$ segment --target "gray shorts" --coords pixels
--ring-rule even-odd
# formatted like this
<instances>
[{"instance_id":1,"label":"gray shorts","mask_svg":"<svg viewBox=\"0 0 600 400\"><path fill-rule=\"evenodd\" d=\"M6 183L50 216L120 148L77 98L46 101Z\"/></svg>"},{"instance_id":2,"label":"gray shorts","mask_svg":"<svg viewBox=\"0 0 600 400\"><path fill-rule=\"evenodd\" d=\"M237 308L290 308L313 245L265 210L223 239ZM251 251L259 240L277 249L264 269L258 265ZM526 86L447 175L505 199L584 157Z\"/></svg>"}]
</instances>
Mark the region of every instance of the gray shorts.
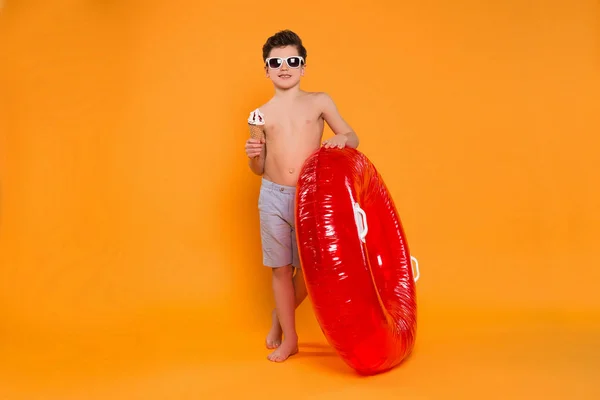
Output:
<instances>
[{"instance_id":1,"label":"gray shorts","mask_svg":"<svg viewBox=\"0 0 600 400\"><path fill-rule=\"evenodd\" d=\"M262 181L258 203L258 207L260 216L260 225L263 256L263 265L275 268L290 265L300 269L298 250L296 241L295 220L295 202L296 188L291 186L283 186L267 180L263 178Z\"/></svg>"}]
</instances>

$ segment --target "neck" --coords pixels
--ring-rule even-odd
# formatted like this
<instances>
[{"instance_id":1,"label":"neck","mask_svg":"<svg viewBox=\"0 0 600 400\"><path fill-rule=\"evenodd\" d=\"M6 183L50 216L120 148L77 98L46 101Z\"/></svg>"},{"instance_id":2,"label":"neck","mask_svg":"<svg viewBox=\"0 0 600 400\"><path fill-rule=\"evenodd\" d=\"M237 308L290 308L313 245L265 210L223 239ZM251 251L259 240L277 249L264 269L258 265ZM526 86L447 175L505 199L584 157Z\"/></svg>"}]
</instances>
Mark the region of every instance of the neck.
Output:
<instances>
[{"instance_id":1,"label":"neck","mask_svg":"<svg viewBox=\"0 0 600 400\"><path fill-rule=\"evenodd\" d=\"M299 84L299 83L291 88L283 89L275 87L275 96L282 99L287 99L292 98L297 96L301 91Z\"/></svg>"}]
</instances>

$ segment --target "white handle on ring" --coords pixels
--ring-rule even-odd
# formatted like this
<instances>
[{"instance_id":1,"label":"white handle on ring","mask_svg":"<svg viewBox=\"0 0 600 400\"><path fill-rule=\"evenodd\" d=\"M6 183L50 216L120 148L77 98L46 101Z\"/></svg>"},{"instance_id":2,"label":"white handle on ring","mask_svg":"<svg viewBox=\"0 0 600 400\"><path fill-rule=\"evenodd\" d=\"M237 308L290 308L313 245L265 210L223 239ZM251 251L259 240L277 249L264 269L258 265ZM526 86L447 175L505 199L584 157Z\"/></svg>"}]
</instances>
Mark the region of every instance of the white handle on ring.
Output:
<instances>
[{"instance_id":1,"label":"white handle on ring","mask_svg":"<svg viewBox=\"0 0 600 400\"><path fill-rule=\"evenodd\" d=\"M354 208L355 218L358 230L360 240L364 243L368 230L367 219L366 214L361 208L358 203L354 203Z\"/></svg>"},{"instance_id":2,"label":"white handle on ring","mask_svg":"<svg viewBox=\"0 0 600 400\"><path fill-rule=\"evenodd\" d=\"M358 203L354 203L354 207L355 219L357 226L359 237L364 244L368 229L366 213L361 208ZM418 281L420 277L420 272L417 258L411 255L411 267L413 260L415 265L413 269L414 283Z\"/></svg>"},{"instance_id":3,"label":"white handle on ring","mask_svg":"<svg viewBox=\"0 0 600 400\"><path fill-rule=\"evenodd\" d=\"M412 263L413 259L416 265L416 275L414 269L413 267L413 274L415 275L414 280L414 282L417 282L420 276L419 266L418 265L418 261L415 257L411 256L411 265Z\"/></svg>"}]
</instances>

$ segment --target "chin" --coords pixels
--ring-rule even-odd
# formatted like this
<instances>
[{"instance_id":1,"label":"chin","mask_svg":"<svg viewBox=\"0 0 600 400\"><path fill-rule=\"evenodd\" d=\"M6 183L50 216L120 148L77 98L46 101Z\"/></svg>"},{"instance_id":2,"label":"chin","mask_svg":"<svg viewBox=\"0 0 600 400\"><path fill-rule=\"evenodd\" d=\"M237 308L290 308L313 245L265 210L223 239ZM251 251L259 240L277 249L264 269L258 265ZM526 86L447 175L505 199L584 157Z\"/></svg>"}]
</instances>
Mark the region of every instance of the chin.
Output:
<instances>
[{"instance_id":1,"label":"chin","mask_svg":"<svg viewBox=\"0 0 600 400\"><path fill-rule=\"evenodd\" d=\"M297 79L293 79L295 80L278 80L276 83L277 86L282 89L288 89L293 87L299 84L299 80Z\"/></svg>"}]
</instances>

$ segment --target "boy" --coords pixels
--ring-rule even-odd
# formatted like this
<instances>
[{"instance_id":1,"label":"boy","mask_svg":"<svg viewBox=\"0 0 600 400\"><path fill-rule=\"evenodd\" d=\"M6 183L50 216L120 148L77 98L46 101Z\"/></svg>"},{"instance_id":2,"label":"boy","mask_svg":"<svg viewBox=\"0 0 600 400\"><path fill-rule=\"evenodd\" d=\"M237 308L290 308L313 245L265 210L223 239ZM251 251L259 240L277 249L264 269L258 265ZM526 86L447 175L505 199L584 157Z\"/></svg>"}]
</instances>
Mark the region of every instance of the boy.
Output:
<instances>
[{"instance_id":1,"label":"boy","mask_svg":"<svg viewBox=\"0 0 600 400\"><path fill-rule=\"evenodd\" d=\"M270 37L263 46L263 57L266 76L273 82L275 94L268 102L250 113L248 121L252 136L246 143L245 150L249 160L249 167L255 174L263 176L258 203L264 266L272 268L272 284L276 306L272 313L272 326L266 338L266 347L274 350L267 358L272 361L281 362L298 352L298 339L295 326L295 310L307 296L307 292L299 260L295 231L295 191L300 169L307 158L320 147L325 121L336 136L322 143L323 147L331 148L357 147L359 143L358 137L340 115L333 101L325 92L305 92L299 88L300 81L305 72L307 52L298 35L289 30L283 30Z\"/></svg>"}]
</instances>

